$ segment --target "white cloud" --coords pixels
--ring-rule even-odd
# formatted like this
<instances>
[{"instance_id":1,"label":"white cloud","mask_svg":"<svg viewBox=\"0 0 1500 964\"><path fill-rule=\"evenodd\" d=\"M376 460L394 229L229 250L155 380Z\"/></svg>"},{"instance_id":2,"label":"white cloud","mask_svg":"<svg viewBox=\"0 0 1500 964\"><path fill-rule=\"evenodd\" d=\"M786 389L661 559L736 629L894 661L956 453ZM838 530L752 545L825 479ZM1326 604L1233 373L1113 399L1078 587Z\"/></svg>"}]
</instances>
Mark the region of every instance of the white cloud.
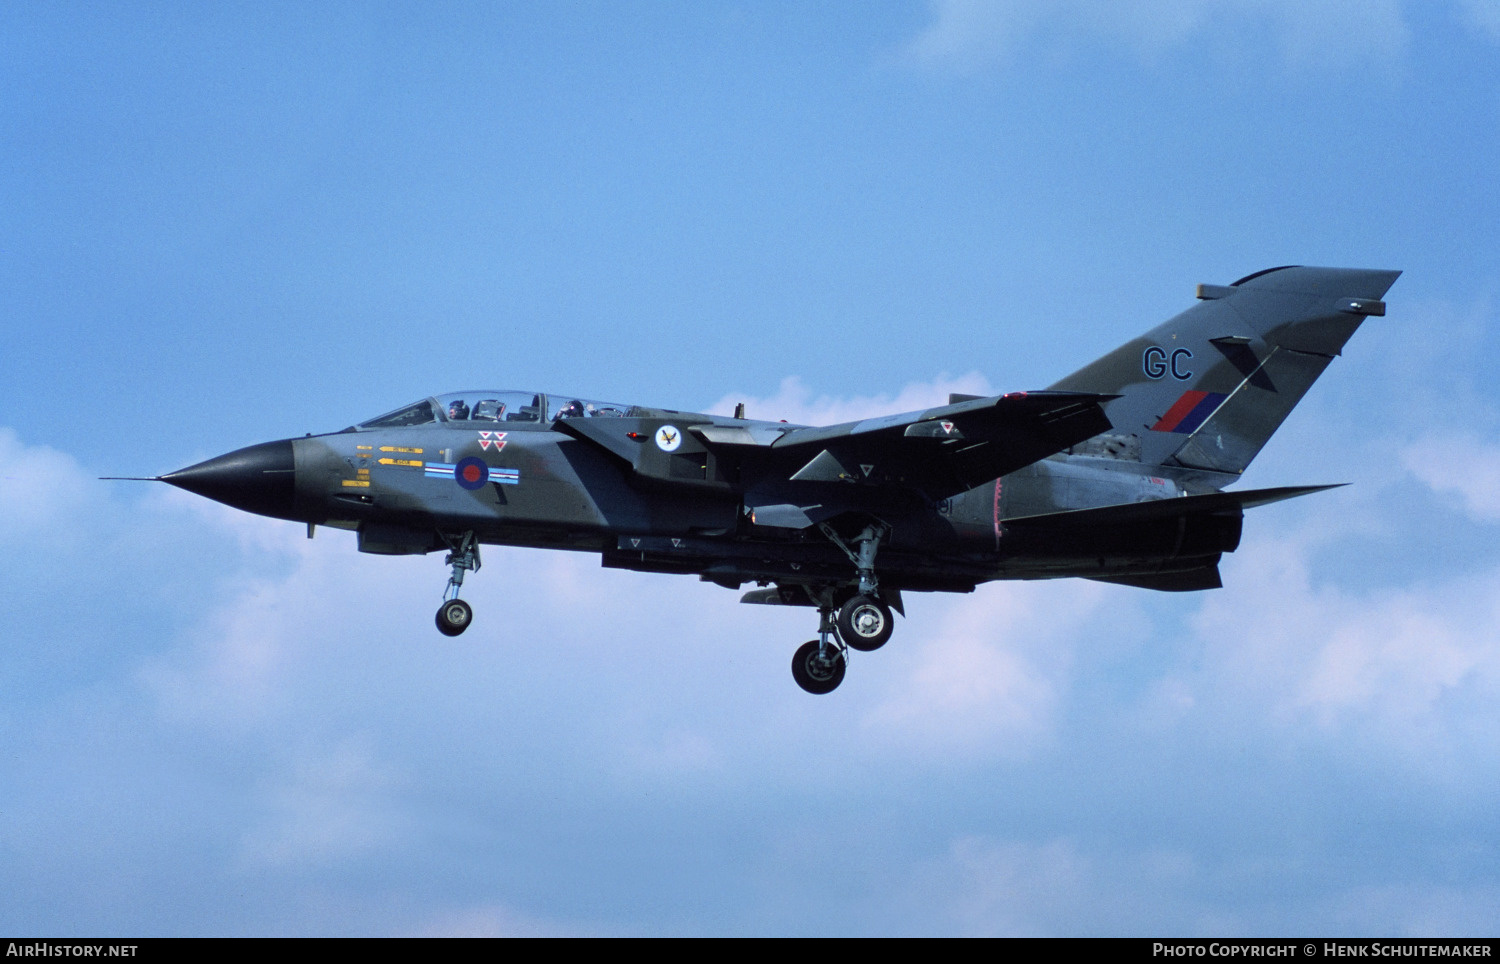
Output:
<instances>
[{"instance_id":1,"label":"white cloud","mask_svg":"<svg viewBox=\"0 0 1500 964\"><path fill-rule=\"evenodd\" d=\"M1483 736L1489 725L1474 713L1500 696L1500 572L1489 571L1395 588L1358 590L1313 581L1308 540L1248 538L1234 569L1234 588L1207 598L1193 625L1203 650L1204 665L1186 684L1203 706L1232 707L1231 714L1267 715L1279 724L1303 731L1309 724L1328 741L1352 739L1373 759L1396 759L1459 781L1500 761ZM1464 763L1459 758L1476 749L1484 755Z\"/></svg>"},{"instance_id":2,"label":"white cloud","mask_svg":"<svg viewBox=\"0 0 1500 964\"><path fill-rule=\"evenodd\" d=\"M1392 56L1405 46L1409 31L1396 0L1310 0L1298 3L1281 0L1138 0L1129 3L1106 0L933 0L933 21L910 45L909 54L917 63L970 71L1008 58L1029 35L1083 36L1149 59L1198 37L1251 37L1269 31L1289 62L1360 62Z\"/></svg>"},{"instance_id":3,"label":"white cloud","mask_svg":"<svg viewBox=\"0 0 1500 964\"><path fill-rule=\"evenodd\" d=\"M799 377L791 376L783 379L776 394L761 398L729 394L710 407L710 413L731 414L737 402L745 402L747 418L777 420L806 425L836 424L876 416L917 410L948 404L949 393L988 396L995 393L984 376L973 372L955 377L942 374L927 382L911 382L894 396L887 394L838 398L826 395L815 396Z\"/></svg>"},{"instance_id":4,"label":"white cloud","mask_svg":"<svg viewBox=\"0 0 1500 964\"><path fill-rule=\"evenodd\" d=\"M1500 0L1458 0L1465 21L1473 28L1483 33L1493 40L1500 41Z\"/></svg>"},{"instance_id":5,"label":"white cloud","mask_svg":"<svg viewBox=\"0 0 1500 964\"><path fill-rule=\"evenodd\" d=\"M1406 447L1401 453L1400 462L1410 473L1439 494L1457 496L1466 512L1478 522L1500 522L1500 449L1472 436L1445 435L1425 437Z\"/></svg>"},{"instance_id":6,"label":"white cloud","mask_svg":"<svg viewBox=\"0 0 1500 964\"><path fill-rule=\"evenodd\" d=\"M901 656L883 654L873 657L902 660L894 682L864 715L861 728L868 739L919 758L973 759L977 756L1028 757L1051 735L1059 708L1067 700L1073 662L1082 631L1112 590L1095 583L1071 581L1051 583L1011 583L980 587L973 595L947 599L933 607L919 601L922 623L903 627ZM850 669L860 669L866 659L858 659Z\"/></svg>"},{"instance_id":7,"label":"white cloud","mask_svg":"<svg viewBox=\"0 0 1500 964\"><path fill-rule=\"evenodd\" d=\"M362 556L352 564L353 540L347 533L330 531L310 542L297 526L216 508L200 518L234 539L242 554L268 555L281 560L273 574L243 574L224 581L223 593L190 627L183 645L141 668L140 678L159 699L162 711L173 719L237 728L258 726L266 720L297 712L298 682L333 655L358 659L357 648L367 639L367 627L391 617L374 609L372 595L384 600L391 610L412 599L413 589L386 560ZM439 596L443 579L434 566L434 600Z\"/></svg>"},{"instance_id":8,"label":"white cloud","mask_svg":"<svg viewBox=\"0 0 1500 964\"><path fill-rule=\"evenodd\" d=\"M77 528L77 522L90 504L90 483L76 460L69 455L44 446L27 446L13 428L0 427L0 544L33 545L44 539L52 539ZM98 486L129 483L103 483Z\"/></svg>"},{"instance_id":9,"label":"white cloud","mask_svg":"<svg viewBox=\"0 0 1500 964\"><path fill-rule=\"evenodd\" d=\"M1008 54L1021 37L1034 30L1051 15L1046 0L1019 0L1009 3L980 0L932 0L934 20L912 43L910 52L919 63L967 68L977 67Z\"/></svg>"}]
</instances>

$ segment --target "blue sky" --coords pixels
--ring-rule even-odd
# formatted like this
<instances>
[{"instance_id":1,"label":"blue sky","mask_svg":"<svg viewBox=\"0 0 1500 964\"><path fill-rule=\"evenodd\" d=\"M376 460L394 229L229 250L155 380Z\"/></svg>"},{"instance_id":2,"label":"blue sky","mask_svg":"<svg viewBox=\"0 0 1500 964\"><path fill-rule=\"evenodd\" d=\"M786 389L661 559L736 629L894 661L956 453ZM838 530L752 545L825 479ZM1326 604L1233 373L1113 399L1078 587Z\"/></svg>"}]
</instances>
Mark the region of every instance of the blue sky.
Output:
<instances>
[{"instance_id":1,"label":"blue sky","mask_svg":"<svg viewBox=\"0 0 1500 964\"><path fill-rule=\"evenodd\" d=\"M1500 690L1500 406L1492 392L1500 218L1500 7L1491 2L1016 1L923 4L9 5L0 16L0 519L0 931L43 934L1494 934L1500 921L1497 700ZM359 556L348 536L245 515L164 487L97 482L96 475L157 474L257 441L341 427L423 395L478 385L542 390L816 422L908 409L955 392L1040 388L1190 304L1193 287L1288 263L1403 269L1386 317L1369 322L1247 473L1247 486L1350 481L1353 487L1252 512L1221 591L1173 597L1084 582L986 585L971 596L915 596L891 646L855 660L840 691L815 700L790 681L790 650L813 632L805 612L764 611L694 580L602 570L590 556L493 549L465 588L479 615L471 633L449 641L430 625L446 575L438 560Z\"/></svg>"}]
</instances>

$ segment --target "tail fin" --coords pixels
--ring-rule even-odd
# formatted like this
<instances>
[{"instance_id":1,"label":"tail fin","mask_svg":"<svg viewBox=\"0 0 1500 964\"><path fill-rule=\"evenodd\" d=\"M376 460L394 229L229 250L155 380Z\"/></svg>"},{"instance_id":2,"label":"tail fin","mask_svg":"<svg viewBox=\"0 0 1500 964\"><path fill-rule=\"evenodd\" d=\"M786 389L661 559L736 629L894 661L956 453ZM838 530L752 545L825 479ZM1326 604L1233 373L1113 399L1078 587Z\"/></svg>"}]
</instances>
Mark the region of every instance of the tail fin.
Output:
<instances>
[{"instance_id":1,"label":"tail fin","mask_svg":"<svg viewBox=\"0 0 1500 964\"><path fill-rule=\"evenodd\" d=\"M1199 285L1197 305L1051 386L1052 390L1121 396L1103 406L1117 434L1138 438L1143 463L1241 474L1367 316L1384 314L1383 296L1399 276L1399 271L1282 266L1253 274L1228 286Z\"/></svg>"}]
</instances>

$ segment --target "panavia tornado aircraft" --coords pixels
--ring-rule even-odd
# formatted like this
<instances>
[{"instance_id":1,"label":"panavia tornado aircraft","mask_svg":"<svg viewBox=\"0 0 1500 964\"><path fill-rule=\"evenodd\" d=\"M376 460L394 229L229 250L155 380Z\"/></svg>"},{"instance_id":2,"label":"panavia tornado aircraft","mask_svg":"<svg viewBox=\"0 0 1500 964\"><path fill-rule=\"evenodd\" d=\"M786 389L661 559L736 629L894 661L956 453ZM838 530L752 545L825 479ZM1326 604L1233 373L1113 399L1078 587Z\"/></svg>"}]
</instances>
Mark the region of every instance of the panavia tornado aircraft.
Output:
<instances>
[{"instance_id":1,"label":"panavia tornado aircraft","mask_svg":"<svg viewBox=\"0 0 1500 964\"><path fill-rule=\"evenodd\" d=\"M1244 510L1329 487L1316 485L1226 492L1367 316L1379 316L1399 271L1280 267L1253 274L1227 286L1199 285L1196 305L1042 391L979 397L953 395L946 406L821 427L687 412L532 392L481 389L425 398L341 431L252 445L157 479L256 514L356 531L359 551L384 554L445 553L451 575L435 622L450 637L468 629L474 612L458 595L466 572L479 569L482 543L598 552L605 567L686 574L735 590L753 583L742 602L810 607L818 613L818 637L796 649L792 669L797 684L813 694L833 691L845 676L849 648L869 651L886 643L907 592L967 592L990 580L1080 577L1157 590L1184 591L1221 587L1217 562L1239 544Z\"/></svg>"}]
</instances>

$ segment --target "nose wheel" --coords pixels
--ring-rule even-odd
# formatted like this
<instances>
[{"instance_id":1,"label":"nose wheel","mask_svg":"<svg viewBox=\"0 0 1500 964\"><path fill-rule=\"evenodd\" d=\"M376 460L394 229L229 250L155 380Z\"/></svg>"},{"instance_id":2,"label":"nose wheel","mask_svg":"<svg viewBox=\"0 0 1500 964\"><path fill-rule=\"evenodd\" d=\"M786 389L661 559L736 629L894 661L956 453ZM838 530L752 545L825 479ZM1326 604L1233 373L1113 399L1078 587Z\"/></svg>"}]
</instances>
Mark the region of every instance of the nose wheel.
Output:
<instances>
[{"instance_id":1,"label":"nose wheel","mask_svg":"<svg viewBox=\"0 0 1500 964\"><path fill-rule=\"evenodd\" d=\"M437 612L435 621L439 631L445 635L451 637L461 635L471 622L473 617L472 607L464 600L455 598L444 602Z\"/></svg>"},{"instance_id":2,"label":"nose wheel","mask_svg":"<svg viewBox=\"0 0 1500 964\"><path fill-rule=\"evenodd\" d=\"M835 615L831 593L825 589L817 597L820 619L819 638L805 643L796 650L792 662L792 674L797 684L807 692L819 695L831 692L842 682L847 668L847 653L837 634Z\"/></svg>"},{"instance_id":3,"label":"nose wheel","mask_svg":"<svg viewBox=\"0 0 1500 964\"><path fill-rule=\"evenodd\" d=\"M436 613L435 622L439 631L446 636L455 637L464 632L473 620L473 609L467 602L458 598L465 572L479 569L481 564L477 539L474 532L468 531L458 542L447 555L446 562L452 568L443 603Z\"/></svg>"},{"instance_id":4,"label":"nose wheel","mask_svg":"<svg viewBox=\"0 0 1500 964\"><path fill-rule=\"evenodd\" d=\"M833 691L843 680L846 670L846 660L843 652L835 646L820 644L820 640L811 640L799 647L795 652L792 663L792 674L798 685L809 693L822 695Z\"/></svg>"}]
</instances>

